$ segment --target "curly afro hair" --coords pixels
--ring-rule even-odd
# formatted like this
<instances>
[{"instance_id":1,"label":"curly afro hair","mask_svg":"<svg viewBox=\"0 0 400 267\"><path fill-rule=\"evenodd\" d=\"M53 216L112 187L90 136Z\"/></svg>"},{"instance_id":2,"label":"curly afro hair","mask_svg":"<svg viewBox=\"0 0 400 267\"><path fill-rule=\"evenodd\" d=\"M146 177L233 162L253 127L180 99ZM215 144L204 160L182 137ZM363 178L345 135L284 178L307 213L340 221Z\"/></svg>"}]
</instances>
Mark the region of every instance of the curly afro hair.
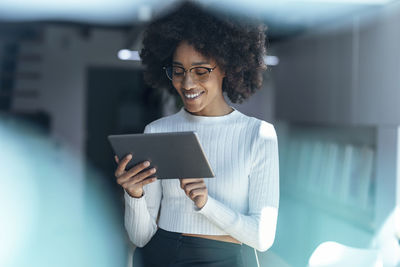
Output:
<instances>
[{"instance_id":1,"label":"curly afro hair","mask_svg":"<svg viewBox=\"0 0 400 267\"><path fill-rule=\"evenodd\" d=\"M186 41L205 57L212 58L216 61L218 65L226 74L223 81L222 89L227 95L232 103L241 103L257 90L261 88L263 79L262 72L267 69L263 58L266 53L265 43L266 39L266 27L261 23L256 24L242 19L234 19L230 16L208 12L202 7L191 2L184 2L177 9L151 22L144 33L142 50L140 52L142 63L145 67L144 79L147 84L154 88L168 88L173 94L177 94L172 84L165 74L163 66L171 65L174 52L180 42Z\"/></svg>"}]
</instances>

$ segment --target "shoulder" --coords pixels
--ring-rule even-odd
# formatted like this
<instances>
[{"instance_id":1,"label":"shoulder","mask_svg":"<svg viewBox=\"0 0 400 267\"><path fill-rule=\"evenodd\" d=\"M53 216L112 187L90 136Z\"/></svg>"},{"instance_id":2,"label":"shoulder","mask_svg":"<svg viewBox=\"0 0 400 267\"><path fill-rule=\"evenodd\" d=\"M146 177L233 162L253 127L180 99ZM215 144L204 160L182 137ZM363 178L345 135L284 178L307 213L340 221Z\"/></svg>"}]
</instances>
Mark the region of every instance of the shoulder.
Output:
<instances>
[{"instance_id":1,"label":"shoulder","mask_svg":"<svg viewBox=\"0 0 400 267\"><path fill-rule=\"evenodd\" d=\"M278 141L276 132L275 128L273 124L260 119L256 119L253 121L254 125L251 143L252 143L251 149L252 151L252 161L256 164L261 161L265 160L267 158L276 158L278 155Z\"/></svg>"},{"instance_id":2,"label":"shoulder","mask_svg":"<svg viewBox=\"0 0 400 267\"><path fill-rule=\"evenodd\" d=\"M263 120L253 117L252 117L242 114L242 117L246 122L247 127L251 130L251 137L254 141L271 140L276 140L277 138L275 128L273 124Z\"/></svg>"},{"instance_id":3,"label":"shoulder","mask_svg":"<svg viewBox=\"0 0 400 267\"><path fill-rule=\"evenodd\" d=\"M259 120L258 123L258 130L257 135L259 139L266 140L276 140L277 138L276 132L275 128L273 124L262 120Z\"/></svg>"}]
</instances>

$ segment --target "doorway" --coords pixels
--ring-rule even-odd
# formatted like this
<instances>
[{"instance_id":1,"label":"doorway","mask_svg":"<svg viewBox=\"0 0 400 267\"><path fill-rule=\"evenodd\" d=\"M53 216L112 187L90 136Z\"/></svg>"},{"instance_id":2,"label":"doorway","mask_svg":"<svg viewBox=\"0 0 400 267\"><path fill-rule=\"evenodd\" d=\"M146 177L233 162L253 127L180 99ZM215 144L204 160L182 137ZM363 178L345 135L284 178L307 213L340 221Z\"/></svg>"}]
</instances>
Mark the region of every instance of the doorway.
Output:
<instances>
[{"instance_id":1,"label":"doorway","mask_svg":"<svg viewBox=\"0 0 400 267\"><path fill-rule=\"evenodd\" d=\"M111 134L121 134L142 133L146 124L162 116L161 96L157 91L149 87L144 84L142 70L126 68L106 67L89 67L87 71L86 122L86 147L85 152L87 161L86 173L86 177L91 177L89 170L95 169L98 174L94 177L96 185L100 185L99 190L108 195L111 199L117 201L112 205L115 205L119 218L123 219L123 189L116 183L114 175L116 165L114 161L114 154L106 137Z\"/></svg>"}]
</instances>

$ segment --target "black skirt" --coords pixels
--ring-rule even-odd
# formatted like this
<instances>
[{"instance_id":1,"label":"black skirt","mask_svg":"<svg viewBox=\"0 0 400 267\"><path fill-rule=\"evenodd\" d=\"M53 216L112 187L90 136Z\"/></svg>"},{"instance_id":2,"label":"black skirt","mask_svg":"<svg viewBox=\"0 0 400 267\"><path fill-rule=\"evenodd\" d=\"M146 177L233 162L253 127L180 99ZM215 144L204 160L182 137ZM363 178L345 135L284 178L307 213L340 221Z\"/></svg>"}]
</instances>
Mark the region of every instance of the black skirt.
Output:
<instances>
[{"instance_id":1,"label":"black skirt","mask_svg":"<svg viewBox=\"0 0 400 267\"><path fill-rule=\"evenodd\" d=\"M243 256L242 245L233 243L220 241L188 236L184 236L180 233L169 232L159 228L156 233L145 247L136 249L134 255L133 267L209 267L245 267Z\"/></svg>"}]
</instances>

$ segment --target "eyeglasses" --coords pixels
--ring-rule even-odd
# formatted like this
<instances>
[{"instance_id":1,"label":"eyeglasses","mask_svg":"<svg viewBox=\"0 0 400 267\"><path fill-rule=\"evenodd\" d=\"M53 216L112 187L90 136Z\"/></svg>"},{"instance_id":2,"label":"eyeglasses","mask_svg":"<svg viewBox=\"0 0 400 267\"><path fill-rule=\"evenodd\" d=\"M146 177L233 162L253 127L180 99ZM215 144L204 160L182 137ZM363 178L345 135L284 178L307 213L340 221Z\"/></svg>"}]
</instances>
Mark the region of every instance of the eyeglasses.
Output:
<instances>
[{"instance_id":1,"label":"eyeglasses","mask_svg":"<svg viewBox=\"0 0 400 267\"><path fill-rule=\"evenodd\" d=\"M178 83L182 82L185 76L187 71L191 74L190 75L191 79L195 82L201 82L199 83L207 82L210 76L210 73L218 66L212 67L214 68L200 67L193 67L187 70L185 68L178 66L169 66L167 67L163 67L163 69L165 69L167 77L174 83Z\"/></svg>"}]
</instances>

